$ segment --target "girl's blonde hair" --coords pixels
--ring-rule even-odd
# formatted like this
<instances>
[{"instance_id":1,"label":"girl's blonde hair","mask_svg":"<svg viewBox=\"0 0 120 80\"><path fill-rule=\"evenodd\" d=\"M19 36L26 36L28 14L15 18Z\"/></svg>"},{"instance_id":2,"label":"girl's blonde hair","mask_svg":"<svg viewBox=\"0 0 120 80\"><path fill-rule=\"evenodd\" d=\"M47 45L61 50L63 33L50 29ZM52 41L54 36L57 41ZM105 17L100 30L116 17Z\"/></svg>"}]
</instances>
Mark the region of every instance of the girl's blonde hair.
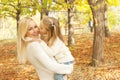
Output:
<instances>
[{"instance_id":1,"label":"girl's blonde hair","mask_svg":"<svg viewBox=\"0 0 120 80\"><path fill-rule=\"evenodd\" d=\"M52 46L53 45L55 40L56 40L57 37L63 41L64 41L63 38L62 34L61 33L59 22L56 18L52 17L46 17L42 19L41 23L41 25L42 23L45 28L47 32L47 36L46 43L49 45L47 46Z\"/></svg>"},{"instance_id":2,"label":"girl's blonde hair","mask_svg":"<svg viewBox=\"0 0 120 80\"><path fill-rule=\"evenodd\" d=\"M25 17L21 19L18 24L18 29L17 38L18 36L17 41L17 56L19 63L21 63L25 64L26 62L26 51L25 50L26 46L26 42L25 38L26 34L30 21L33 21L33 19L28 17Z\"/></svg>"}]
</instances>

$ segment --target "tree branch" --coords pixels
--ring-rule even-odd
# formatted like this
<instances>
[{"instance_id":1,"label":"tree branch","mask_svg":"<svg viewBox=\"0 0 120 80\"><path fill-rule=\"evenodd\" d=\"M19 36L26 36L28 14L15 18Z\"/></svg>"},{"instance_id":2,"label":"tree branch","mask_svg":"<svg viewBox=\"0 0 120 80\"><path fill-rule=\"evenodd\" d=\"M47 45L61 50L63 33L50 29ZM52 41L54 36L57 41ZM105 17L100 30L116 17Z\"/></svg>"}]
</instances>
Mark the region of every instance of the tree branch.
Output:
<instances>
[{"instance_id":1,"label":"tree branch","mask_svg":"<svg viewBox=\"0 0 120 80\"><path fill-rule=\"evenodd\" d=\"M0 1L0 4L5 5L11 6L15 8L15 9L17 8L13 5L11 4L1 3Z\"/></svg>"},{"instance_id":2,"label":"tree branch","mask_svg":"<svg viewBox=\"0 0 120 80\"><path fill-rule=\"evenodd\" d=\"M8 12L3 15L8 16L15 18L16 18L16 15L13 14L9 12Z\"/></svg>"},{"instance_id":3,"label":"tree branch","mask_svg":"<svg viewBox=\"0 0 120 80\"><path fill-rule=\"evenodd\" d=\"M95 2L92 0L88 0L89 5L91 6L95 6L101 3L103 0L98 0Z\"/></svg>"},{"instance_id":4,"label":"tree branch","mask_svg":"<svg viewBox=\"0 0 120 80\"><path fill-rule=\"evenodd\" d=\"M97 5L103 2L103 0L97 0L96 4L94 5Z\"/></svg>"},{"instance_id":5,"label":"tree branch","mask_svg":"<svg viewBox=\"0 0 120 80\"><path fill-rule=\"evenodd\" d=\"M52 1L55 2L57 4L61 5L63 4L55 0Z\"/></svg>"},{"instance_id":6,"label":"tree branch","mask_svg":"<svg viewBox=\"0 0 120 80\"><path fill-rule=\"evenodd\" d=\"M20 8L29 8L33 7L29 5L27 6L20 6Z\"/></svg>"}]
</instances>

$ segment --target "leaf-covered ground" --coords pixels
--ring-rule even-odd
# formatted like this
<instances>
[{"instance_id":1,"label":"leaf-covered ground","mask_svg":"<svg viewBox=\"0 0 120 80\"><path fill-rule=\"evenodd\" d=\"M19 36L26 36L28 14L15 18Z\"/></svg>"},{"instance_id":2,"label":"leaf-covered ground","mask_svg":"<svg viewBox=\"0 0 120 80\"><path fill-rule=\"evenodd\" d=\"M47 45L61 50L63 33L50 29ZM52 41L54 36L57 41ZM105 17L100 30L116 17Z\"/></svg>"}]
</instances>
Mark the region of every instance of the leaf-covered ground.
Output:
<instances>
[{"instance_id":1,"label":"leaf-covered ground","mask_svg":"<svg viewBox=\"0 0 120 80\"><path fill-rule=\"evenodd\" d=\"M74 67L74 70L72 74L68 75L68 80L120 80L120 33L111 33L111 37L105 39L105 50L104 54L105 62L101 67L93 67L90 65L92 56L92 48L93 38L93 34L87 34L75 35L75 40L76 44L75 45L70 47L70 49L74 57L75 57L76 63ZM0 41L0 80L38 80L38 77L33 66L28 63L26 65L22 65L17 62L16 53L16 41L14 40L3 40L5 41Z\"/></svg>"}]
</instances>

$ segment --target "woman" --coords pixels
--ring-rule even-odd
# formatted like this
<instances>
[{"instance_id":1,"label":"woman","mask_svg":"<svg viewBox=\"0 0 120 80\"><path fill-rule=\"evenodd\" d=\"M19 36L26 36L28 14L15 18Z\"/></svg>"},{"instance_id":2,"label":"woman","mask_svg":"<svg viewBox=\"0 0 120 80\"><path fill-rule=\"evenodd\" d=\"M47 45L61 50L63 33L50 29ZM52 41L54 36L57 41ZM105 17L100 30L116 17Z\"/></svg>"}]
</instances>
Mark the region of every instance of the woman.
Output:
<instances>
[{"instance_id":1,"label":"woman","mask_svg":"<svg viewBox=\"0 0 120 80\"><path fill-rule=\"evenodd\" d=\"M41 44L45 43L41 40L39 38L39 33L37 32L39 32L38 28L36 24L32 19L28 17L25 17L19 21L18 34L18 41L17 45L18 57L19 62L25 64L27 59L28 59L28 60L35 68L38 74L40 80L54 80L54 73L65 74L70 74L72 71L70 67L73 65L66 65L57 63L54 58L47 55L46 52L48 52L44 50ZM39 41L37 40L39 39Z\"/></svg>"}]
</instances>

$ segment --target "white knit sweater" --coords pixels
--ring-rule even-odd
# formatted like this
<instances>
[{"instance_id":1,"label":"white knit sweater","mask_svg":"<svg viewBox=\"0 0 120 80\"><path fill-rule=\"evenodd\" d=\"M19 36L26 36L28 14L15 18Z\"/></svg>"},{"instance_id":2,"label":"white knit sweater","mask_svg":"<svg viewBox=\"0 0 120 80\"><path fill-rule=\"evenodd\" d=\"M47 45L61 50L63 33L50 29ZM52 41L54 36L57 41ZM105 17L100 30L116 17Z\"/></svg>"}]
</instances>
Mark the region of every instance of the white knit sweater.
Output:
<instances>
[{"instance_id":1,"label":"white knit sweater","mask_svg":"<svg viewBox=\"0 0 120 80\"><path fill-rule=\"evenodd\" d=\"M44 42L41 43L42 47L46 50L48 55L52 57L54 57L57 62L62 63L72 61L74 61L74 58L71 53L68 47L58 38L57 38L54 43L51 47L48 47L46 43Z\"/></svg>"},{"instance_id":2,"label":"white knit sweater","mask_svg":"<svg viewBox=\"0 0 120 80\"><path fill-rule=\"evenodd\" d=\"M74 57L72 55L68 47L58 38L57 38L54 43L52 47L50 48L55 52L51 55L55 56L55 59L58 61L56 62L62 63L72 61L74 61Z\"/></svg>"},{"instance_id":3,"label":"white knit sweater","mask_svg":"<svg viewBox=\"0 0 120 80\"><path fill-rule=\"evenodd\" d=\"M36 41L37 42L32 42L28 44L26 48L27 56L28 59L35 68L38 74L40 80L54 80L53 77L54 73L66 74L70 74L72 71L73 66L71 65L66 65L57 63L53 57L48 56L48 54L46 54L46 52L43 48L41 44L43 43L41 41L40 43Z\"/></svg>"}]
</instances>

